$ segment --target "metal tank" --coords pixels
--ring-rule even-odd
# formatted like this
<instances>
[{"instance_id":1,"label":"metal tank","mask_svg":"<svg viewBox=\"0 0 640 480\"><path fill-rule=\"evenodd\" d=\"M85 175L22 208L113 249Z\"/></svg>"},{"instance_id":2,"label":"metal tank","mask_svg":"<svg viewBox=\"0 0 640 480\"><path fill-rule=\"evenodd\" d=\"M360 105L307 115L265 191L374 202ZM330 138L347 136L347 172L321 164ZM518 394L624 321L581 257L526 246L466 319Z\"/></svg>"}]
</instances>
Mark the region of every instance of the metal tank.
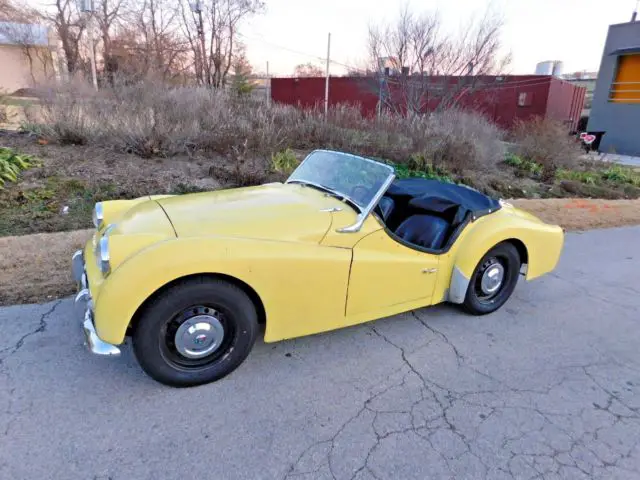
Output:
<instances>
[{"instance_id":1,"label":"metal tank","mask_svg":"<svg viewBox=\"0 0 640 480\"><path fill-rule=\"evenodd\" d=\"M540 62L536 65L535 74L538 75L552 75L553 73L554 65L555 61L542 61L544 62Z\"/></svg>"}]
</instances>

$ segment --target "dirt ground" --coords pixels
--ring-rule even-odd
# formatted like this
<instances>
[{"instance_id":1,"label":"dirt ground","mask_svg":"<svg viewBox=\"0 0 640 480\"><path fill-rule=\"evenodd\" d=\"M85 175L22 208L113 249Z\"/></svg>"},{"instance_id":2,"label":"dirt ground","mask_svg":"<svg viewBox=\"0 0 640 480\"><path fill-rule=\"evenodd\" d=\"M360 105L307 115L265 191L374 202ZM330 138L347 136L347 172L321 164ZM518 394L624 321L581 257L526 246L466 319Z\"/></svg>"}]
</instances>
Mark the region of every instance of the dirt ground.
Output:
<instances>
[{"instance_id":1,"label":"dirt ground","mask_svg":"<svg viewBox=\"0 0 640 480\"><path fill-rule=\"evenodd\" d=\"M42 302L74 293L75 288L70 271L70 259L74 251L80 248L91 235L93 230L76 230L78 231L37 234L20 236L0 237L0 305ZM546 222L559 224L568 230L582 230L640 224L640 200L600 200L566 199L530 200L525 199L510 201L516 206L537 215Z\"/></svg>"},{"instance_id":2,"label":"dirt ground","mask_svg":"<svg viewBox=\"0 0 640 480\"><path fill-rule=\"evenodd\" d=\"M546 222L560 225L567 230L584 230L615 227L629 225L640 225L640 199L632 200L619 200L585 199L578 199L523 199L509 200L514 206L530 212Z\"/></svg>"}]
</instances>

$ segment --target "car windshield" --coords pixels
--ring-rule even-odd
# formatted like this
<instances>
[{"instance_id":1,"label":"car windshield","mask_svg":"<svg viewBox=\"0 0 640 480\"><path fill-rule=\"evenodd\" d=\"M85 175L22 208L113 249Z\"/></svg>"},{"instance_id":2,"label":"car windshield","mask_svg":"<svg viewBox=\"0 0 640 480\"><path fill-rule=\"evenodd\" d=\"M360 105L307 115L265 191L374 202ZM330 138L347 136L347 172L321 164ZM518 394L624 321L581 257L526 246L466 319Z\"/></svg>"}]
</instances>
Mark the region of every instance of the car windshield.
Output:
<instances>
[{"instance_id":1,"label":"car windshield","mask_svg":"<svg viewBox=\"0 0 640 480\"><path fill-rule=\"evenodd\" d=\"M375 161L344 153L318 150L311 153L298 167L288 179L286 183L299 183L311 185L345 198L355 205L361 212L370 207L384 192L379 193L382 188L387 188L394 175L394 168Z\"/></svg>"}]
</instances>

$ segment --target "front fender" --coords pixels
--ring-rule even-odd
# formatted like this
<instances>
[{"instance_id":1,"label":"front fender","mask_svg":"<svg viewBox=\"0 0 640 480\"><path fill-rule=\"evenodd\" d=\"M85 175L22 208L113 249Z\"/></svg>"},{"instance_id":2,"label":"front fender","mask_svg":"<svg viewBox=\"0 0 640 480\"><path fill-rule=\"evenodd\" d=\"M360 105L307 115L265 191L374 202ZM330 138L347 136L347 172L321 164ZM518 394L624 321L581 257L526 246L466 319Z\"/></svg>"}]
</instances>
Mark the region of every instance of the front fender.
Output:
<instances>
[{"instance_id":1,"label":"front fender","mask_svg":"<svg viewBox=\"0 0 640 480\"><path fill-rule=\"evenodd\" d=\"M441 270L451 272L449 277L439 283L447 289L439 292L442 299L455 303L463 303L469 282L478 263L489 250L501 242L517 240L523 244L527 254L527 270L526 279L531 280L551 271L555 268L559 260L564 240L563 230L558 226L545 224L534 217L520 215L511 208L504 208L492 214L484 216L466 226L463 232L452 249L443 259L450 268Z\"/></svg>"},{"instance_id":2,"label":"front fender","mask_svg":"<svg viewBox=\"0 0 640 480\"><path fill-rule=\"evenodd\" d=\"M323 331L333 318L339 321L344 318L346 293L351 255L350 250L325 247L319 245L220 237L169 239L146 248L127 259L102 282L95 306L95 326L100 339L112 344L120 344L124 339L127 328L139 307L160 288L177 279L196 274L221 274L233 277L250 286L262 300L267 318L266 342Z\"/></svg>"}]
</instances>

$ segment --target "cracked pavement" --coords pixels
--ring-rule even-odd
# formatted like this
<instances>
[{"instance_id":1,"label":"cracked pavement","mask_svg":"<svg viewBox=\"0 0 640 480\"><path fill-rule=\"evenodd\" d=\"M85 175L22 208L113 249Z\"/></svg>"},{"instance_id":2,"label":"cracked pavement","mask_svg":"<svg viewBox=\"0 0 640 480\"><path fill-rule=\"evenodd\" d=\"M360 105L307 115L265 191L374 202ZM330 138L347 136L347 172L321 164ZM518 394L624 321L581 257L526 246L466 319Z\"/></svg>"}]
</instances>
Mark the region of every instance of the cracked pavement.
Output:
<instances>
[{"instance_id":1,"label":"cracked pavement","mask_svg":"<svg viewBox=\"0 0 640 480\"><path fill-rule=\"evenodd\" d=\"M180 391L157 384L143 374L128 346L120 359L95 358L83 350L79 319L74 317L71 298L41 305L0 308L0 479L171 479L194 478L243 479L611 479L640 478L640 226L568 235L563 257L556 273L530 283L520 282L512 299L499 311L486 317L471 317L450 306L434 307L335 332L274 344L258 343L249 358L234 374L215 384Z\"/></svg>"}]
</instances>

